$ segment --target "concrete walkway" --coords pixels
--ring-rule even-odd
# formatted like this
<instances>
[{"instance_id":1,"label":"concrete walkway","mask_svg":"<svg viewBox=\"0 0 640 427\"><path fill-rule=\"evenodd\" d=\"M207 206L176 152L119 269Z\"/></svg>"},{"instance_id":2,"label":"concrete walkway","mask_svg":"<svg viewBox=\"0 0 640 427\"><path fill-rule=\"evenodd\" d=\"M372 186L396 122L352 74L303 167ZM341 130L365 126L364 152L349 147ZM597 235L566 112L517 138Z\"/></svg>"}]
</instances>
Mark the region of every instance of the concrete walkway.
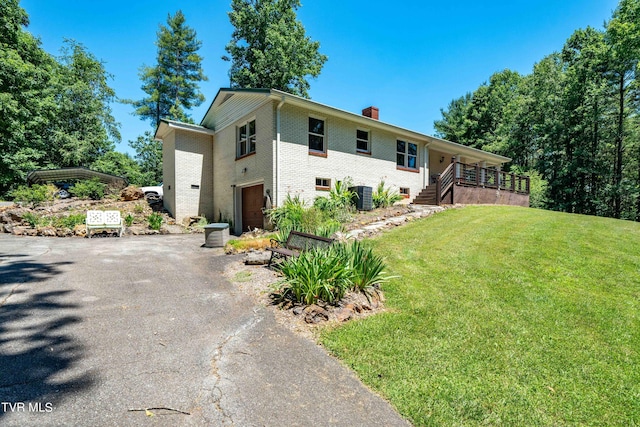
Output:
<instances>
[{"instance_id":1,"label":"concrete walkway","mask_svg":"<svg viewBox=\"0 0 640 427\"><path fill-rule=\"evenodd\" d=\"M143 425L248 426L312 425L379 426L408 425L387 403L364 387L352 373L314 344L277 324L268 308L255 306L253 300L221 277L225 264L234 258L222 255L220 250L202 248L203 235L183 235L85 239L32 238L0 234L0 426L54 425L129 426ZM145 408L171 408L150 410L151 417L145 415Z\"/></svg>"}]
</instances>

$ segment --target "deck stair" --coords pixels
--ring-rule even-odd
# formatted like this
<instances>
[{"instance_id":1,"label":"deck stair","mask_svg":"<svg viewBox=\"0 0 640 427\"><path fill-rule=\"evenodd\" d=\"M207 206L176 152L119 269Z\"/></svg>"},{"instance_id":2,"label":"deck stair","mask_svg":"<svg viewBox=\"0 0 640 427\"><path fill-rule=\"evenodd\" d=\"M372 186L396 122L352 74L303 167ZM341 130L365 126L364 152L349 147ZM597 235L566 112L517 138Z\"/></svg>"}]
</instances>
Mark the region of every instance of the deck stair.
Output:
<instances>
[{"instance_id":1,"label":"deck stair","mask_svg":"<svg viewBox=\"0 0 640 427\"><path fill-rule=\"evenodd\" d=\"M416 197L413 201L413 204L424 205L437 205L436 185L430 185L421 191Z\"/></svg>"}]
</instances>

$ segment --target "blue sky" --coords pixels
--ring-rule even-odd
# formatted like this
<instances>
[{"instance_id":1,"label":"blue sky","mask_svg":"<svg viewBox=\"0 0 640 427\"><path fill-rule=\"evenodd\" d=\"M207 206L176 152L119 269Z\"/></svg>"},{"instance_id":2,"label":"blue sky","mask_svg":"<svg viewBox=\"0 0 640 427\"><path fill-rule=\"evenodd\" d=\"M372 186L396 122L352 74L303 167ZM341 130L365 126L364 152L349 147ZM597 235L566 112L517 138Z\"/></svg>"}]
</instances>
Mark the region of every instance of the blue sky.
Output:
<instances>
[{"instance_id":1,"label":"blue sky","mask_svg":"<svg viewBox=\"0 0 640 427\"><path fill-rule=\"evenodd\" d=\"M441 117L440 112L453 99L474 90L495 72L508 68L524 74L530 73L534 64L547 55L560 49L574 30L588 26L602 28L617 5L618 0L536 0L435 2L409 0L393 2L375 0L303 1L298 16L311 38L321 43L321 52L329 57L320 76L311 82L311 99L355 113L370 105L378 106L383 121L433 135L433 122ZM218 88L229 86L228 73L229 64L220 59L233 31L227 15L231 0L194 1L140 0L75 1L67 0L22 0L21 5L30 17L29 31L40 38L44 49L57 56L66 37L84 44L105 66L113 76L110 84L121 99L140 99L144 96L138 74L141 65L155 65L156 33L160 24L165 24L168 14L180 9L202 42L203 69L209 80L200 84L207 101L191 112L192 118L199 124ZM127 143L150 129L150 125L133 116L131 105L113 104L115 119L121 123L122 142L117 150L132 153Z\"/></svg>"}]
</instances>

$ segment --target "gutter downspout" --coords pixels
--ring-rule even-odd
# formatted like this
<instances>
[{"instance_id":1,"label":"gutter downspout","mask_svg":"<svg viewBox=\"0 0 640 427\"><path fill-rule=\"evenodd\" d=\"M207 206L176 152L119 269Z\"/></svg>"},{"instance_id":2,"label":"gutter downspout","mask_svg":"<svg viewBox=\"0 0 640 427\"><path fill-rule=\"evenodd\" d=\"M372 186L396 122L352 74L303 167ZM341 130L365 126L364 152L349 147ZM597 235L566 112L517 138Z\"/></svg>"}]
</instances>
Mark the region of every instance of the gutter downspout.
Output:
<instances>
[{"instance_id":1,"label":"gutter downspout","mask_svg":"<svg viewBox=\"0 0 640 427\"><path fill-rule=\"evenodd\" d=\"M429 142L425 144L424 149L424 165L423 172L424 170L423 179L423 183L422 187L423 189L427 187L430 183L429 176L430 178L429 162L430 164L429 148L428 148L430 144Z\"/></svg>"},{"instance_id":2,"label":"gutter downspout","mask_svg":"<svg viewBox=\"0 0 640 427\"><path fill-rule=\"evenodd\" d=\"M280 161L279 159L280 155L281 129L281 109L285 101L285 96L283 95L276 109L276 136L275 159L275 183L273 205L274 207L279 206L280 186Z\"/></svg>"}]
</instances>

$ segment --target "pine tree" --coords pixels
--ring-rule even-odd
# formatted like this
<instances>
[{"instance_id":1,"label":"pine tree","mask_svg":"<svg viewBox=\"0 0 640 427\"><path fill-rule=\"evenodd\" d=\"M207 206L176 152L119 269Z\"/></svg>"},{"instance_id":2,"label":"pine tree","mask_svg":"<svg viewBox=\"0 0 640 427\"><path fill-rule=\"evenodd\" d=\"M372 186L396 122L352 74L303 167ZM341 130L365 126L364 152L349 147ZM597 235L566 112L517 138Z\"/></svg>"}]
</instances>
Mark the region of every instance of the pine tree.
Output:
<instances>
[{"instance_id":1,"label":"pine tree","mask_svg":"<svg viewBox=\"0 0 640 427\"><path fill-rule=\"evenodd\" d=\"M196 37L196 32L185 23L186 19L183 13L179 9L174 16L168 15L167 26L161 26L157 34L157 63L154 67L142 66L140 73L140 77L143 83L142 89L148 96L138 101L128 101L136 107L135 114L139 115L142 119L151 121L153 127L157 127L161 119L165 118L187 122L191 121L188 110L200 105L205 99L199 88L199 82L208 80L201 67L202 57L197 53L201 46L201 42Z\"/></svg>"},{"instance_id":2,"label":"pine tree","mask_svg":"<svg viewBox=\"0 0 640 427\"><path fill-rule=\"evenodd\" d=\"M300 0L233 0L229 18L235 29L226 50L230 56L223 56L224 60L232 62L229 74L232 88L270 88L284 91L308 98L309 83L307 77L317 78L327 57L319 52L320 42L313 41L306 35L304 27L297 19L296 11L300 6Z\"/></svg>"}]
</instances>

